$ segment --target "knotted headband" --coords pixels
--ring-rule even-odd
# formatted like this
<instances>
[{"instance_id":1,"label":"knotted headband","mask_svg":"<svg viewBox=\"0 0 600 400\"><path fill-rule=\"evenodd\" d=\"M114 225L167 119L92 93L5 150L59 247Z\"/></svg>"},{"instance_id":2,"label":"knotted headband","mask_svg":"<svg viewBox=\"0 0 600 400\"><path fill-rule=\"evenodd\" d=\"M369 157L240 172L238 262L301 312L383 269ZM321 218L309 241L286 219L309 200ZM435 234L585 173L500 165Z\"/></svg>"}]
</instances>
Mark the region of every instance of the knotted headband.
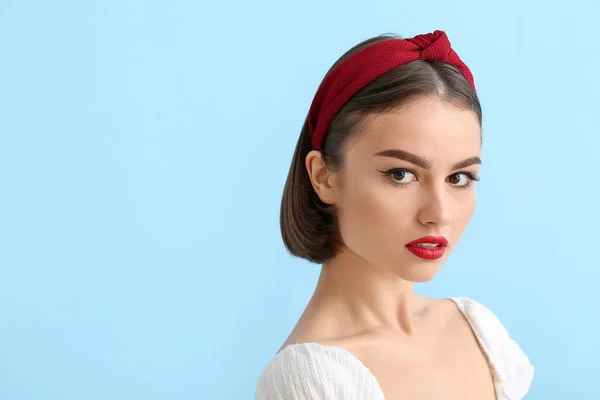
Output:
<instances>
[{"instance_id":1,"label":"knotted headband","mask_svg":"<svg viewBox=\"0 0 600 400\"><path fill-rule=\"evenodd\" d=\"M437 30L435 32L416 36L408 39L389 39L374 44L355 53L337 66L323 81L314 97L308 116L308 127L312 145L314 149L321 149L326 133L332 120L337 113L351 97L371 82L382 75L399 66L418 59L442 61L451 64L458 68L475 92L475 87L473 77L468 67L461 60L457 54L451 47L448 37L443 31Z\"/></svg>"}]
</instances>

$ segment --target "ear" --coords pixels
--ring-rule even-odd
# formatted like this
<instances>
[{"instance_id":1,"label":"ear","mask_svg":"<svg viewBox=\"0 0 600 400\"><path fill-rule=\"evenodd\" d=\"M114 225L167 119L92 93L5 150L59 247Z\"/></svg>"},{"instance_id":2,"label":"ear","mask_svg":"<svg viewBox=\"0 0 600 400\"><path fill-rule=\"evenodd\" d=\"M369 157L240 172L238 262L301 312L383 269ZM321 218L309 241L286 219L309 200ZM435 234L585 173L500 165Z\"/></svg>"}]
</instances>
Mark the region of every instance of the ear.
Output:
<instances>
[{"instance_id":1,"label":"ear","mask_svg":"<svg viewBox=\"0 0 600 400\"><path fill-rule=\"evenodd\" d=\"M306 169L313 187L320 200L326 204L332 205L335 204L335 175L331 172L328 169L323 161L322 155L321 151L313 150L307 154L305 161Z\"/></svg>"}]
</instances>

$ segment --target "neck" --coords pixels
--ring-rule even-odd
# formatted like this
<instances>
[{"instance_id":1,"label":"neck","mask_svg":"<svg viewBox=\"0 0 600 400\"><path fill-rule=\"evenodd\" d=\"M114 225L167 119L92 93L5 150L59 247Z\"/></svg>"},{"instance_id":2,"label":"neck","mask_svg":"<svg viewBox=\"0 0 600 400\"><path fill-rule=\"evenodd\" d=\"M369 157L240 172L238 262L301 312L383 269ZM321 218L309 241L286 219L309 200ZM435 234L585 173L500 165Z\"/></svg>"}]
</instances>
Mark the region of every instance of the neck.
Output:
<instances>
[{"instance_id":1,"label":"neck","mask_svg":"<svg viewBox=\"0 0 600 400\"><path fill-rule=\"evenodd\" d=\"M390 272L368 263L357 255L344 248L334 258L323 265L316 289L309 305L313 312L318 309L326 313L335 315L336 325L347 327L356 332L365 331L375 328L384 328L391 329L405 336L414 335L415 317L424 311L424 298L413 293L413 283L402 279Z\"/></svg>"}]
</instances>

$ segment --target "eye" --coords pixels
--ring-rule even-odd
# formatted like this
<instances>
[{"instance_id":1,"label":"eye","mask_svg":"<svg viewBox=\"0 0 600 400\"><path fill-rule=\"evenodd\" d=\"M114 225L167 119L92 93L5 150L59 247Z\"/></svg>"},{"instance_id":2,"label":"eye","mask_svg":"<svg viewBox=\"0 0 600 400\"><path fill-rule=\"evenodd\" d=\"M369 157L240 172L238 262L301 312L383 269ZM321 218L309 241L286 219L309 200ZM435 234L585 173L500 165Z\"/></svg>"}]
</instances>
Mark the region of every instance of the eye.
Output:
<instances>
[{"instance_id":1,"label":"eye","mask_svg":"<svg viewBox=\"0 0 600 400\"><path fill-rule=\"evenodd\" d=\"M399 168L395 168L384 172L385 175L390 176L392 180L396 183L401 184L407 184L411 182L416 180L416 175L412 171L405 169Z\"/></svg>"},{"instance_id":2,"label":"eye","mask_svg":"<svg viewBox=\"0 0 600 400\"><path fill-rule=\"evenodd\" d=\"M478 181L479 178L470 173L466 172L461 172L450 175L447 180L453 185L459 188L468 188L474 181Z\"/></svg>"}]
</instances>

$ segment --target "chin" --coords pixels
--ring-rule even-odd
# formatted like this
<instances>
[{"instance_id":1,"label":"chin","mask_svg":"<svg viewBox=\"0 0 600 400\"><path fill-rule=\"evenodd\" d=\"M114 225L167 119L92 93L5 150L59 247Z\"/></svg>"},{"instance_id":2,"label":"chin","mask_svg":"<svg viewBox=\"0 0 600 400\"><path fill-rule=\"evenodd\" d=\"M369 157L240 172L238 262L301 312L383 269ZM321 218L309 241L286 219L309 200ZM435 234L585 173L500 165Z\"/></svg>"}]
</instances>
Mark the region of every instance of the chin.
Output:
<instances>
[{"instance_id":1,"label":"chin","mask_svg":"<svg viewBox=\"0 0 600 400\"><path fill-rule=\"evenodd\" d=\"M421 263L417 262L409 266L404 265L401 271L398 271L397 275L404 280L416 283L422 283L431 281L437 274L441 266L441 263L435 262L427 262Z\"/></svg>"},{"instance_id":2,"label":"chin","mask_svg":"<svg viewBox=\"0 0 600 400\"><path fill-rule=\"evenodd\" d=\"M434 275L424 275L422 276L411 277L403 278L406 280L415 283L425 283L431 281L436 276Z\"/></svg>"}]
</instances>

